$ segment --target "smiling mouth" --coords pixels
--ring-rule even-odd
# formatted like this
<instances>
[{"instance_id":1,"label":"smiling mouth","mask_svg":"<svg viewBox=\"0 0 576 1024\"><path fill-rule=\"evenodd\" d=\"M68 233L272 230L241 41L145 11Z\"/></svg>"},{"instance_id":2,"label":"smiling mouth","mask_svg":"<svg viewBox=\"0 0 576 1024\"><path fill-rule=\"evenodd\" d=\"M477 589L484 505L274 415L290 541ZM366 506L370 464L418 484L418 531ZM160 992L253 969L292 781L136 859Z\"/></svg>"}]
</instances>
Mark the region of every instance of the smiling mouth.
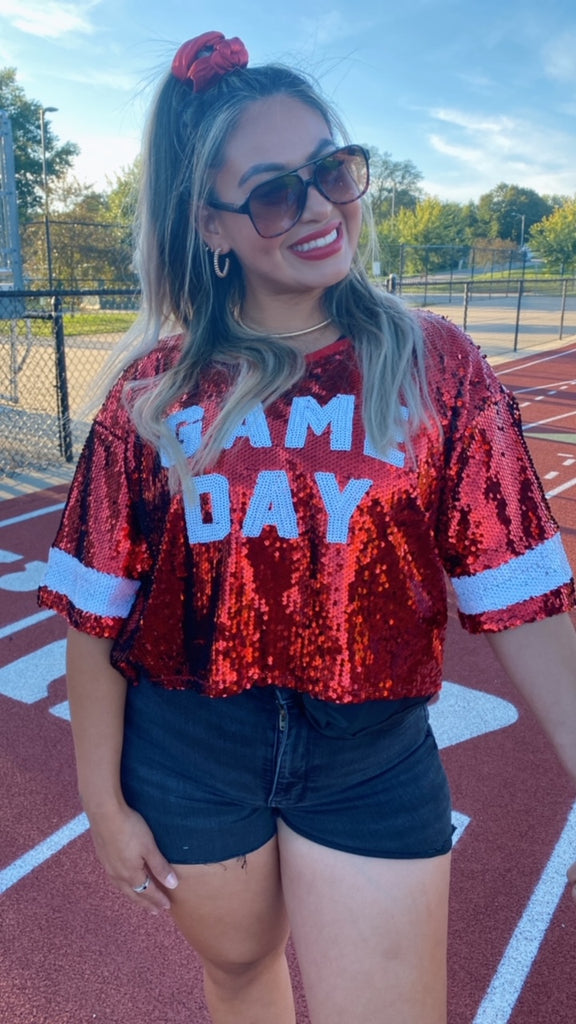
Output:
<instances>
[{"instance_id":1,"label":"smiling mouth","mask_svg":"<svg viewBox=\"0 0 576 1024\"><path fill-rule=\"evenodd\" d=\"M304 253L315 250L324 248L334 243L339 237L339 228L335 228L326 235L302 244L295 244L291 247L294 251Z\"/></svg>"}]
</instances>

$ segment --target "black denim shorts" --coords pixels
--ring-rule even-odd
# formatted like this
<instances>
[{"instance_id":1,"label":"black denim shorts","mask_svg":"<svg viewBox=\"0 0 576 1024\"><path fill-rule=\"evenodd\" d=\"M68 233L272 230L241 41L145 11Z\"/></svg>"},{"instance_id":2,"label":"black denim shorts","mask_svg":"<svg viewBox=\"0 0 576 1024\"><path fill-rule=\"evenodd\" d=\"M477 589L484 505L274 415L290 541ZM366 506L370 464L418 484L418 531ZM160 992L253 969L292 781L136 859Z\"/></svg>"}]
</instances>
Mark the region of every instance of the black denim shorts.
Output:
<instances>
[{"instance_id":1,"label":"black denim shorts","mask_svg":"<svg viewBox=\"0 0 576 1024\"><path fill-rule=\"evenodd\" d=\"M122 785L126 801L146 819L165 858L175 864L218 862L246 854L265 844L275 835L278 817L299 834L319 844L363 856L400 859L433 857L450 851L452 832L449 788L432 731L425 702L395 702L392 709L383 702L370 702L368 706L329 705L303 697L289 688L257 687L231 698L210 698L189 690L169 690L145 680L128 688L122 768Z\"/></svg>"}]
</instances>

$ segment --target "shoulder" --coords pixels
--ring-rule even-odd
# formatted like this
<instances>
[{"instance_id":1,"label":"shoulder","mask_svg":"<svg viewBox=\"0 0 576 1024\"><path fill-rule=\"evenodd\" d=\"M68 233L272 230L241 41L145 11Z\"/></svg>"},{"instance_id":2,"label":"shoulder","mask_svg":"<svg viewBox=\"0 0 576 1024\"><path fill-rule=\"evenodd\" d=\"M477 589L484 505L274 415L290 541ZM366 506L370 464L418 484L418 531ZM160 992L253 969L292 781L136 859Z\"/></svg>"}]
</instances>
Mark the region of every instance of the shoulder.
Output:
<instances>
[{"instance_id":1,"label":"shoulder","mask_svg":"<svg viewBox=\"0 0 576 1024\"><path fill-rule=\"evenodd\" d=\"M445 400L466 400L480 403L499 399L504 391L486 357L475 342L458 326L442 316L419 309L415 314L423 335L428 381L431 393L441 393Z\"/></svg>"},{"instance_id":2,"label":"shoulder","mask_svg":"<svg viewBox=\"0 0 576 1024\"><path fill-rule=\"evenodd\" d=\"M470 336L449 319L427 310L417 309L414 313L423 335L427 354L431 360L438 360L445 366L459 365L463 367L472 366L486 362L479 349Z\"/></svg>"},{"instance_id":3,"label":"shoulder","mask_svg":"<svg viewBox=\"0 0 576 1024\"><path fill-rule=\"evenodd\" d=\"M129 364L123 372L118 382L125 382L150 379L158 376L172 368L179 360L182 350L183 336L179 334L160 338L155 347Z\"/></svg>"},{"instance_id":4,"label":"shoulder","mask_svg":"<svg viewBox=\"0 0 576 1024\"><path fill-rule=\"evenodd\" d=\"M147 382L156 380L178 363L182 348L182 335L174 335L160 339L155 347L148 352L138 357L126 366L112 387L96 417L95 424L117 434L132 428L132 423L128 405L129 392L139 391Z\"/></svg>"}]
</instances>

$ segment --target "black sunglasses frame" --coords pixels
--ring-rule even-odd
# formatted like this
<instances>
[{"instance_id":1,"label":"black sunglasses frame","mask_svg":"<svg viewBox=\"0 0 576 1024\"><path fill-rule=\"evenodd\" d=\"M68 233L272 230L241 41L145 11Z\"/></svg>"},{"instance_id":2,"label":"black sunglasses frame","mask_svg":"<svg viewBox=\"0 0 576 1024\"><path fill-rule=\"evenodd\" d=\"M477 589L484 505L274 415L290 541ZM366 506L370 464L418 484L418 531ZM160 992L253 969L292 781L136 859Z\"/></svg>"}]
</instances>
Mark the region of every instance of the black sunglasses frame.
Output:
<instances>
[{"instance_id":1,"label":"black sunglasses frame","mask_svg":"<svg viewBox=\"0 0 576 1024\"><path fill-rule=\"evenodd\" d=\"M369 153L362 146L351 144L337 149L291 170L275 176L254 187L242 205L234 205L215 199L209 201L208 206L215 209L248 216L256 232L263 238L270 238L279 237L289 231L300 219L305 209L309 188L314 187L326 199L335 205L347 205L360 199L367 192L370 182ZM273 234L263 235L255 221L250 206L253 195L257 190L283 178L299 177L301 191L297 216L289 226ZM362 191L354 198L340 202L335 202L323 189L318 179L318 165L340 153L362 156L366 164L366 184ZM311 177L304 179L296 173L306 168L313 168Z\"/></svg>"}]
</instances>

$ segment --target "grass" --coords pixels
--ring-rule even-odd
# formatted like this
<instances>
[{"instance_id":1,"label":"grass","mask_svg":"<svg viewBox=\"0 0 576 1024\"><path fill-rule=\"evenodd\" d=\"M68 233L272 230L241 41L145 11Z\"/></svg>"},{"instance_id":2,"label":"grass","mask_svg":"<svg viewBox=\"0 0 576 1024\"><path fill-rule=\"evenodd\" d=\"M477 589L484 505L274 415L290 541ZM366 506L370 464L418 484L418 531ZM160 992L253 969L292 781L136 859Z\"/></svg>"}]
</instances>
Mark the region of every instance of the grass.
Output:
<instances>
[{"instance_id":1,"label":"grass","mask_svg":"<svg viewBox=\"0 0 576 1024\"><path fill-rule=\"evenodd\" d=\"M64 313L64 329L66 334L82 334L123 333L135 322L136 312L110 311L101 310L96 312Z\"/></svg>"},{"instance_id":2,"label":"grass","mask_svg":"<svg viewBox=\"0 0 576 1024\"><path fill-rule=\"evenodd\" d=\"M96 336L111 334L123 334L134 323L137 313L130 311L114 311L99 310L92 312L65 313L63 319L64 333L67 338L77 335ZM30 318L33 334L38 337L51 337L53 330L52 319L48 316L36 318L33 313ZM26 323L25 318L21 318L15 322ZM26 330L18 332L25 336Z\"/></svg>"}]
</instances>

